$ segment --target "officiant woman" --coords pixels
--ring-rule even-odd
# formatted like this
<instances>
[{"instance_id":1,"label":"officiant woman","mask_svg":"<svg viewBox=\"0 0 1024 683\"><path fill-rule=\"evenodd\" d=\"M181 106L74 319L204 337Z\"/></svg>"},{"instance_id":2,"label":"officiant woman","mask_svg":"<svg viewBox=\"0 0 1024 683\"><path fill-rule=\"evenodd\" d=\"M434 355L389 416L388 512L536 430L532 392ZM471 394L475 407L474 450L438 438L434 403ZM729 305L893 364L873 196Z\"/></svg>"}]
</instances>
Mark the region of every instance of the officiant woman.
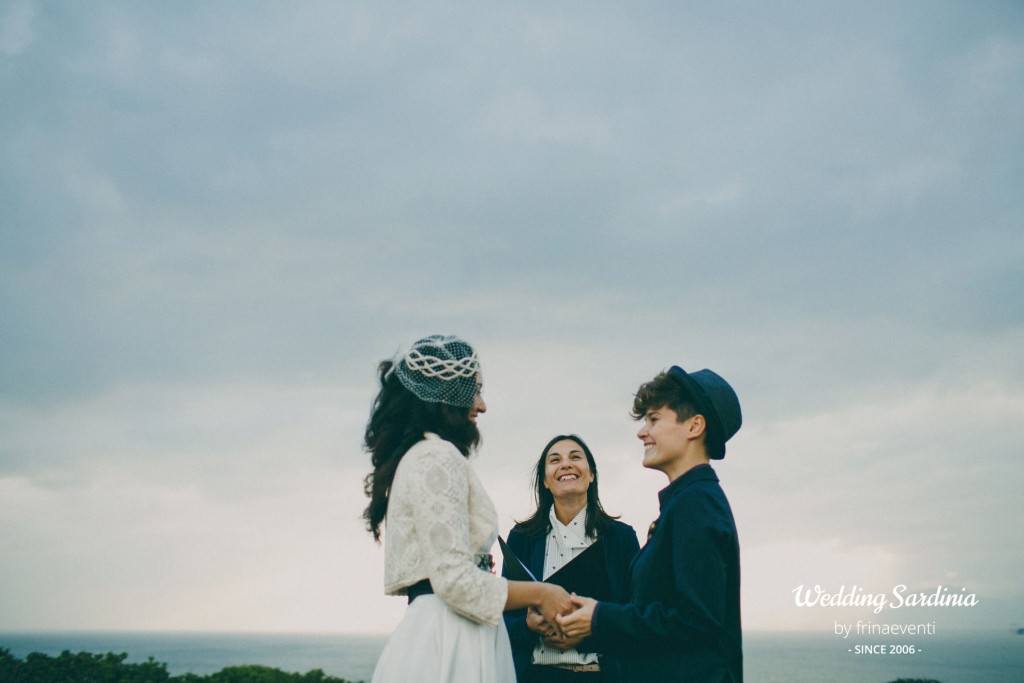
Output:
<instances>
[{"instance_id":1,"label":"officiant woman","mask_svg":"<svg viewBox=\"0 0 1024 683\"><path fill-rule=\"evenodd\" d=\"M518 523L508 534L508 545L538 580L545 580L600 539L603 546L611 594L625 599L629 596L628 567L640 549L634 529L606 513L598 496L598 468L592 452L583 440L575 435L557 435L542 450L534 470L536 510L527 520ZM614 657L601 655L591 650L586 639L564 637L533 608L506 612L504 616L512 647L518 683L540 683L564 681L609 683L617 680L617 663Z\"/></svg>"}]
</instances>

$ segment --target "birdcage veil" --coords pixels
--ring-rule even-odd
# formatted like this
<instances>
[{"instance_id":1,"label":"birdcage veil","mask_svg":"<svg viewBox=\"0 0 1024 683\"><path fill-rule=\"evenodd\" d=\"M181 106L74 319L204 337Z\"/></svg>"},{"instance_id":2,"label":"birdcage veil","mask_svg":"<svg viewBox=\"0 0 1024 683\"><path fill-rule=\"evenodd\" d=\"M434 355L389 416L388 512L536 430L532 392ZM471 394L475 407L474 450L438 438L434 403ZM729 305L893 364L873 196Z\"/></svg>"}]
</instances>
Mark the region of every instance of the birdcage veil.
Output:
<instances>
[{"instance_id":1,"label":"birdcage veil","mask_svg":"<svg viewBox=\"0 0 1024 683\"><path fill-rule=\"evenodd\" d=\"M478 390L477 377L480 367L476 353L468 343L456 336L434 335L416 341L409 350L396 362L395 371L401 383L418 398L426 402L441 403L461 407L471 407Z\"/></svg>"}]
</instances>

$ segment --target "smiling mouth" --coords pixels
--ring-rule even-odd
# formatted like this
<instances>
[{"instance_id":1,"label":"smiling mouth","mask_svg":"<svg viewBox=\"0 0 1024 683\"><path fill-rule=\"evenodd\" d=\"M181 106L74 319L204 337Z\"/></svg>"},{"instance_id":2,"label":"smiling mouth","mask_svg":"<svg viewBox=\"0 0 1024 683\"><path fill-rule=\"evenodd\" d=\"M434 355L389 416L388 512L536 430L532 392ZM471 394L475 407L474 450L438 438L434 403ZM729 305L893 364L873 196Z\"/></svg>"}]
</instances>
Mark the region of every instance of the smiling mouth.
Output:
<instances>
[{"instance_id":1,"label":"smiling mouth","mask_svg":"<svg viewBox=\"0 0 1024 683\"><path fill-rule=\"evenodd\" d=\"M569 481L574 481L579 479L578 475L572 474L567 474L559 476L557 480L560 482Z\"/></svg>"}]
</instances>

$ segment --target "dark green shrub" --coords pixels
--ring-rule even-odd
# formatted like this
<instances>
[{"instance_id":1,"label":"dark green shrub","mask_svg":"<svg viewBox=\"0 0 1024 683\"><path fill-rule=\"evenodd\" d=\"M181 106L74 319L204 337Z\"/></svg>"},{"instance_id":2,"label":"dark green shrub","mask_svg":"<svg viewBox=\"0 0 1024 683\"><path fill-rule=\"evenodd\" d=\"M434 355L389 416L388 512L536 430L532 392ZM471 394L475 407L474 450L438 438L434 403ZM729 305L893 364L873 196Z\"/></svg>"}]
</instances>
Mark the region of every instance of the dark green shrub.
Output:
<instances>
[{"instance_id":1,"label":"dark green shrub","mask_svg":"<svg viewBox=\"0 0 1024 683\"><path fill-rule=\"evenodd\" d=\"M141 663L125 663L127 653L97 655L84 652L73 654L65 650L57 658L39 653L31 653L22 661L13 656L8 649L0 648L0 682L5 683L352 683L343 679L325 675L319 668L303 674L285 672L278 669L256 665L227 667L216 673L205 675L187 674L171 677L167 671L166 664L154 661L152 657Z\"/></svg>"},{"instance_id":2,"label":"dark green shrub","mask_svg":"<svg viewBox=\"0 0 1024 683\"><path fill-rule=\"evenodd\" d=\"M169 683L170 679L165 664L156 662L152 658L142 663L125 664L126 654L109 653L102 655L80 652L75 654L65 650L57 658L40 653L29 653L22 662L10 655L9 650L3 650L0 659L0 681L16 683Z\"/></svg>"}]
</instances>

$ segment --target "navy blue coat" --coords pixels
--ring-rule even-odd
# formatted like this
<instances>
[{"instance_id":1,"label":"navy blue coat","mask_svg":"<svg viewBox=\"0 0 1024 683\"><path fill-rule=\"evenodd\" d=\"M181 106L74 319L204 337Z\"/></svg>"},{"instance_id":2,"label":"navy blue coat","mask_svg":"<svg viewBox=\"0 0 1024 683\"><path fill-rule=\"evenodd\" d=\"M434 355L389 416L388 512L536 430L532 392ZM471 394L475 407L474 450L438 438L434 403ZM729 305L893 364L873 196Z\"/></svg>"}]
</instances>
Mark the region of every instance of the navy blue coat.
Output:
<instances>
[{"instance_id":1,"label":"navy blue coat","mask_svg":"<svg viewBox=\"0 0 1024 683\"><path fill-rule=\"evenodd\" d=\"M701 464L682 475L659 493L661 512L648 541L634 562L631 571L631 598L625 603L599 602L593 616L591 643L598 651L623 653L623 680L632 683L676 681L691 683L742 683L739 544L732 511L712 467Z\"/></svg>"},{"instance_id":2,"label":"navy blue coat","mask_svg":"<svg viewBox=\"0 0 1024 683\"><path fill-rule=\"evenodd\" d=\"M616 600L629 600L628 570L639 549L639 544L635 530L631 526L613 520L600 536L605 546L611 588ZM532 660L532 654L541 637L526 627L526 609L505 612L504 618L511 643L517 678L522 681L524 672ZM543 576L543 566L547 536L532 537L524 535L517 524L509 533L506 544L537 578ZM602 670L606 671L610 680L616 680L617 659L615 655L601 656ZM576 648L582 651L595 650L586 639Z\"/></svg>"}]
</instances>

